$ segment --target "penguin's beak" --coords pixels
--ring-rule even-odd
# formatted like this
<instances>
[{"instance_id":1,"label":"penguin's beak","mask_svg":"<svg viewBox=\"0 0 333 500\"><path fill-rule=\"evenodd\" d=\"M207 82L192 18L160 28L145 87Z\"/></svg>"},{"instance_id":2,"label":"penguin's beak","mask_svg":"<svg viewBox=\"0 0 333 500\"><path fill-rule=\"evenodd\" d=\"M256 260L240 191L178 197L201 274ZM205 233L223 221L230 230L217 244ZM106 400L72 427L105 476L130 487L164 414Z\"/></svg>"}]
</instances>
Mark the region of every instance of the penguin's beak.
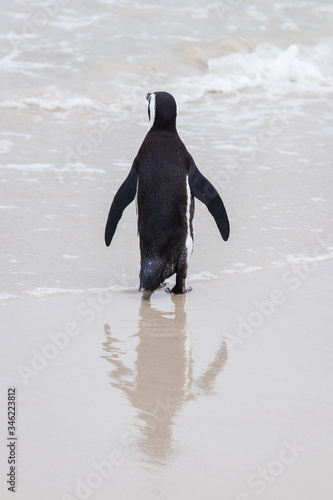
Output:
<instances>
[{"instance_id":1,"label":"penguin's beak","mask_svg":"<svg viewBox=\"0 0 333 500\"><path fill-rule=\"evenodd\" d=\"M151 93L147 93L146 98L148 101L151 95Z\"/></svg>"}]
</instances>

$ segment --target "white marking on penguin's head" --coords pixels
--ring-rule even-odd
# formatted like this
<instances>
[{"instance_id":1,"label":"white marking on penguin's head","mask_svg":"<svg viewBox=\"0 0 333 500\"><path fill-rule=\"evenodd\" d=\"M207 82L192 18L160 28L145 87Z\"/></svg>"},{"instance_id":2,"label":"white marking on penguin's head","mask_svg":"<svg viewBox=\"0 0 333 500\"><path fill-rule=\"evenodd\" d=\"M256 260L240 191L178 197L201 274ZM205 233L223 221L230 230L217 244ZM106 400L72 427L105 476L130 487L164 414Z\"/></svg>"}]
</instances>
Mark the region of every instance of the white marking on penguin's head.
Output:
<instances>
[{"instance_id":1,"label":"white marking on penguin's head","mask_svg":"<svg viewBox=\"0 0 333 500\"><path fill-rule=\"evenodd\" d=\"M154 125L156 110L156 98L155 93L148 93L146 97L148 101L148 114L150 126L150 128Z\"/></svg>"}]
</instances>

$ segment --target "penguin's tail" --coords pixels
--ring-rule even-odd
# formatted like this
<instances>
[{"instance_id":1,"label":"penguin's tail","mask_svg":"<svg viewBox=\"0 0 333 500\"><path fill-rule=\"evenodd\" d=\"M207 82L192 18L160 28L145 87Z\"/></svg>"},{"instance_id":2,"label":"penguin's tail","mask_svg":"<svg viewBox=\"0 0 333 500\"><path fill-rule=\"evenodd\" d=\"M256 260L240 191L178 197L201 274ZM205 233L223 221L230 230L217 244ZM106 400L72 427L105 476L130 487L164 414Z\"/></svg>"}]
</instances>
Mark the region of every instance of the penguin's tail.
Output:
<instances>
[{"instance_id":1,"label":"penguin's tail","mask_svg":"<svg viewBox=\"0 0 333 500\"><path fill-rule=\"evenodd\" d=\"M140 276L140 291L151 292L155 290L160 286L164 279L163 264L161 260L155 257L150 259L148 258L143 261L141 265Z\"/></svg>"}]
</instances>

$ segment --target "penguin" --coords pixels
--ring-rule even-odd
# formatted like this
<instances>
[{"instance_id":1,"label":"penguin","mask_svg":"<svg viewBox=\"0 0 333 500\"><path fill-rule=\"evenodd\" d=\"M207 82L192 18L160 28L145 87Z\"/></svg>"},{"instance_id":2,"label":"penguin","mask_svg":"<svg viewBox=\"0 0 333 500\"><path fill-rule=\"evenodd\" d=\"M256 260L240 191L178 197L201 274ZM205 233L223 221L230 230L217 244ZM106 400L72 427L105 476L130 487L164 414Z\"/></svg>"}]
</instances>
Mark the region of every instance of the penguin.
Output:
<instances>
[{"instance_id":1,"label":"penguin","mask_svg":"<svg viewBox=\"0 0 333 500\"><path fill-rule=\"evenodd\" d=\"M147 95L150 128L133 162L130 172L114 197L109 213L105 230L105 244L110 245L120 219L126 207L137 197L138 227L141 260L140 279L140 291L151 292L164 285L164 280L176 273L176 283L172 289L166 289L169 293L180 294L188 292L191 288L186 289L185 281L187 276L188 260L193 250L193 231L194 197L203 202L214 218L222 238L227 242L230 232L228 216L221 198L214 186L202 175L178 134L176 127L177 107L176 101L170 93L159 91Z\"/></svg>"}]
</instances>

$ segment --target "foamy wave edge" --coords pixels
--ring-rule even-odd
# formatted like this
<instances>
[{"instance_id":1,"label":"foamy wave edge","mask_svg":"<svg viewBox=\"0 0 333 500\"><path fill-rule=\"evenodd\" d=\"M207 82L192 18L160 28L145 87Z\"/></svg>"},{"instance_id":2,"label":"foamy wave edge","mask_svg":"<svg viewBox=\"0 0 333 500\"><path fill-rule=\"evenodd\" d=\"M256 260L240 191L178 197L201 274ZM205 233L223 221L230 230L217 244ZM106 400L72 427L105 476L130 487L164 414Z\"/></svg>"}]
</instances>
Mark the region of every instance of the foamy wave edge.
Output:
<instances>
[{"instance_id":1,"label":"foamy wave edge","mask_svg":"<svg viewBox=\"0 0 333 500\"><path fill-rule=\"evenodd\" d=\"M46 297L77 297L91 295L97 295L108 292L117 293L139 293L139 284L133 286L115 285L103 288L89 288L85 290L81 289L68 289L41 287L31 291L25 291L22 296L5 293L0 294L0 303L21 300L28 295L41 298ZM267 271L270 269L276 269L290 266L291 265L299 266L310 262L324 263L333 259L333 254L329 253L314 257L306 256L297 256L287 255L283 261L273 261L268 267L254 266L249 266L242 269L238 269L232 268L219 271L221 275L247 275L262 271ZM209 271L204 271L197 274L189 275L187 281L191 282L202 281L212 281L220 278ZM168 284L175 284L175 279L166 280Z\"/></svg>"},{"instance_id":2,"label":"foamy wave edge","mask_svg":"<svg viewBox=\"0 0 333 500\"><path fill-rule=\"evenodd\" d=\"M83 295L86 293L84 290L78 289L65 289L57 288L39 287L34 290L30 291L26 291L24 292L25 294L37 297L58 296L69 295L74 296Z\"/></svg>"},{"instance_id":3,"label":"foamy wave edge","mask_svg":"<svg viewBox=\"0 0 333 500\"><path fill-rule=\"evenodd\" d=\"M312 46L292 45L285 49L269 43L261 44L254 48L252 52L244 53L236 52L216 58L208 59L206 73L198 77L187 77L179 78L173 85L175 89L181 90L188 99L198 99L206 93L215 93L234 94L247 89L259 88L268 89L277 88L289 91L295 88L305 91L313 91L319 89L323 91L333 92L333 40L328 42L322 42Z\"/></svg>"},{"instance_id":4,"label":"foamy wave edge","mask_svg":"<svg viewBox=\"0 0 333 500\"><path fill-rule=\"evenodd\" d=\"M138 291L138 286L134 287L125 286L117 285L112 285L105 288L89 288L85 290L81 289L66 289L56 288L40 287L34 290L23 292L26 294L32 296L38 297L59 296L77 296L92 295L96 295L107 292L133 292Z\"/></svg>"},{"instance_id":5,"label":"foamy wave edge","mask_svg":"<svg viewBox=\"0 0 333 500\"><path fill-rule=\"evenodd\" d=\"M189 275L187 281L206 281L218 279L218 276L215 275L209 271L204 271L202 272L197 274L191 275Z\"/></svg>"},{"instance_id":6,"label":"foamy wave edge","mask_svg":"<svg viewBox=\"0 0 333 500\"><path fill-rule=\"evenodd\" d=\"M94 111L101 112L99 111L114 113L115 115L121 113L123 110L123 105L121 101L113 102L104 102L92 99L84 96L72 97L67 97L65 95L58 97L23 97L15 100L11 99L4 99L0 101L0 108L5 109L21 109L38 108L44 111L69 113L84 110Z\"/></svg>"},{"instance_id":7,"label":"foamy wave edge","mask_svg":"<svg viewBox=\"0 0 333 500\"><path fill-rule=\"evenodd\" d=\"M0 296L0 303L4 303L12 301L17 301L22 299L22 297L15 295L14 295L7 293L1 293Z\"/></svg>"}]
</instances>

